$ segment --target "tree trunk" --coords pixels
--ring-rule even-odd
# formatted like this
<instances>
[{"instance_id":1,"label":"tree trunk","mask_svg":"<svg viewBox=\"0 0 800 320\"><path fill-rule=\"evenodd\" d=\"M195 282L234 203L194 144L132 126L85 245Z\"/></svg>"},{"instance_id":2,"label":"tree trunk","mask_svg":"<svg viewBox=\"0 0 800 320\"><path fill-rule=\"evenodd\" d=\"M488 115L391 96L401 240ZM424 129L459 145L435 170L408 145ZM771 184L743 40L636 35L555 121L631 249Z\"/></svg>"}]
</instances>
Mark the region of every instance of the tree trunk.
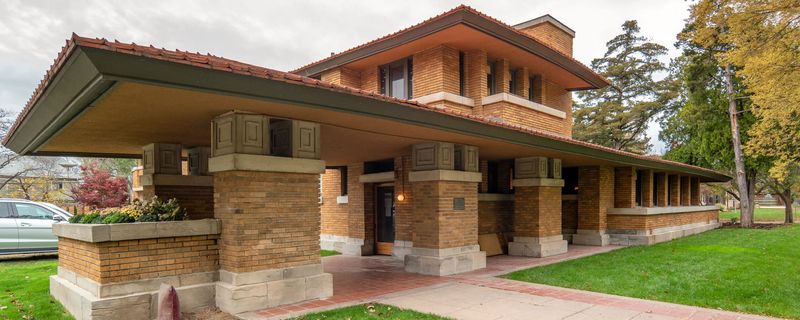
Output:
<instances>
[{"instance_id":1,"label":"tree trunk","mask_svg":"<svg viewBox=\"0 0 800 320\"><path fill-rule=\"evenodd\" d=\"M725 70L726 86L729 105L729 114L731 123L732 141L735 156L736 180L739 187L740 193L741 221L741 226L747 228L752 227L753 223L753 214L750 197L747 179L745 172L744 156L743 155L739 132L737 108L733 88L731 70L730 65L726 63Z\"/></svg>"},{"instance_id":2,"label":"tree trunk","mask_svg":"<svg viewBox=\"0 0 800 320\"><path fill-rule=\"evenodd\" d=\"M794 199L793 199L791 190L787 189L779 193L779 196L784 203L785 209L785 223L790 224L794 223L793 210L792 204Z\"/></svg>"}]
</instances>

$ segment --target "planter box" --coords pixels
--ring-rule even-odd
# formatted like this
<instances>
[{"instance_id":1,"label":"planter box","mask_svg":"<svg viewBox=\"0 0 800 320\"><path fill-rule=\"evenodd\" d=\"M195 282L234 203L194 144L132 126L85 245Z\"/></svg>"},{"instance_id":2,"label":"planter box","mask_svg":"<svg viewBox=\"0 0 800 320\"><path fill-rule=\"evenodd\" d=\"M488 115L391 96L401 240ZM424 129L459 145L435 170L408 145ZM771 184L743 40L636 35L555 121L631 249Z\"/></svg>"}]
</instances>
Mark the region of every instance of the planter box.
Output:
<instances>
[{"instance_id":1,"label":"planter box","mask_svg":"<svg viewBox=\"0 0 800 320\"><path fill-rule=\"evenodd\" d=\"M154 319L156 315L157 292L161 283L166 283L176 287L181 303L181 310L185 312L215 306L215 288L218 278L219 260L217 244L220 231L220 221L213 219L197 220L119 224L53 224L53 233L59 237L59 261L58 274L50 277L50 293L77 319L120 319L121 315L126 319Z\"/></svg>"}]
</instances>

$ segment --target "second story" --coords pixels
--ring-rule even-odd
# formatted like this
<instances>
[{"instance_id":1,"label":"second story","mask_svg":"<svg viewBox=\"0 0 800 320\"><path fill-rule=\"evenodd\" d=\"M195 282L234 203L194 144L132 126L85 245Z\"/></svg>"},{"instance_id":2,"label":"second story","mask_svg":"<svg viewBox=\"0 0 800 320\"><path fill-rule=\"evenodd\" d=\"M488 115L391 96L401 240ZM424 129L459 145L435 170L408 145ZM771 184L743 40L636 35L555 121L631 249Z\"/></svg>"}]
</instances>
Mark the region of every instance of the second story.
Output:
<instances>
[{"instance_id":1,"label":"second story","mask_svg":"<svg viewBox=\"0 0 800 320\"><path fill-rule=\"evenodd\" d=\"M512 26L503 23L465 6L461 6L411 27L294 70L293 73L396 98L415 101L459 112L570 137L572 125L572 91L602 88L609 84L607 80L572 58L572 46L575 32L551 16L546 15Z\"/></svg>"}]
</instances>

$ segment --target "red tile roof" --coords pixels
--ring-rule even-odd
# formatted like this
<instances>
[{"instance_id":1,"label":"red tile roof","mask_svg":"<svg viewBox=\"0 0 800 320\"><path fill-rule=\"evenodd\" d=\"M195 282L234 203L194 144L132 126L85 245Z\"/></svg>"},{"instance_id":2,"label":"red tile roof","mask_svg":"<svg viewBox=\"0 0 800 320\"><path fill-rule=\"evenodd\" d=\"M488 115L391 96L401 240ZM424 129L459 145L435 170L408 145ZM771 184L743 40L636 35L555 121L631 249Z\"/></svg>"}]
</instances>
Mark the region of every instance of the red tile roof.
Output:
<instances>
[{"instance_id":1,"label":"red tile roof","mask_svg":"<svg viewBox=\"0 0 800 320\"><path fill-rule=\"evenodd\" d=\"M310 63L289 72L295 73L321 63L352 52L396 37L400 35L421 27L443 18L457 13L463 11L471 12L495 23L509 30L533 40L540 44L553 50L576 64L582 68L590 72L595 74L606 82L610 84L610 81L579 61L570 56L565 54L560 50L529 35L493 17L483 13L467 5L462 4L454 8L416 24L406 28L357 46L351 48L341 52Z\"/></svg>"},{"instance_id":2,"label":"red tile roof","mask_svg":"<svg viewBox=\"0 0 800 320\"><path fill-rule=\"evenodd\" d=\"M81 37L73 33L36 89L4 139L4 144L8 141L36 103L70 55L79 47L87 47L105 50L123 54L128 54L215 70L223 71L311 87L320 88L394 103L411 108L429 111L509 129L570 144L582 146L609 153L648 161L664 163L678 167L689 168L703 171L713 174L721 174L713 170L673 161L658 159L645 155L636 154L602 146L543 131L499 121L489 118L428 105L413 101L399 99L363 90L321 81L315 79L244 63L208 54L193 53L185 51L161 49L151 46L144 46L133 43L122 43L116 40L110 41L100 38L89 38Z\"/></svg>"}]
</instances>

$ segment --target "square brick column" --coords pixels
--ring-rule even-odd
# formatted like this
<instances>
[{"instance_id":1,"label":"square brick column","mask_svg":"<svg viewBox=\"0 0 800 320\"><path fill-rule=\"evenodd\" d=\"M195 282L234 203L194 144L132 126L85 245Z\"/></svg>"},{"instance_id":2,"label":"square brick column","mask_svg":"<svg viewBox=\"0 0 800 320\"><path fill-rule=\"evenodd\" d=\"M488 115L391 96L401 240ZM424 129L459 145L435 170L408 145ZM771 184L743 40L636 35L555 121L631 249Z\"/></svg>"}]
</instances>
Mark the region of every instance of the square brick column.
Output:
<instances>
[{"instance_id":1,"label":"square brick column","mask_svg":"<svg viewBox=\"0 0 800 320\"><path fill-rule=\"evenodd\" d=\"M572 240L573 244L605 246L609 244L609 237L606 233L607 219L607 210L614 206L614 196L615 184L614 169L610 167L600 166L595 166L591 167L579 167L578 182L578 229Z\"/></svg>"},{"instance_id":2,"label":"square brick column","mask_svg":"<svg viewBox=\"0 0 800 320\"><path fill-rule=\"evenodd\" d=\"M332 275L323 272L320 257L320 213L319 198L320 174L324 172L324 162L320 160L279 157L233 153L209 158L209 169L214 175L214 216L222 222L219 244L220 266L219 281L216 287L216 304L223 311L233 314L332 296Z\"/></svg>"},{"instance_id":3,"label":"square brick column","mask_svg":"<svg viewBox=\"0 0 800 320\"><path fill-rule=\"evenodd\" d=\"M685 176L680 176L680 202L681 206L687 206L691 205L691 180L690 182L691 177Z\"/></svg>"},{"instance_id":4,"label":"square brick column","mask_svg":"<svg viewBox=\"0 0 800 320\"><path fill-rule=\"evenodd\" d=\"M636 170L632 167L619 167L614 169L614 208L634 208L636 203L635 194Z\"/></svg>"},{"instance_id":5,"label":"square brick column","mask_svg":"<svg viewBox=\"0 0 800 320\"><path fill-rule=\"evenodd\" d=\"M664 207L668 206L669 201L668 196L668 190L669 186L668 181L668 175L665 173L654 173L656 194L655 204L659 207Z\"/></svg>"},{"instance_id":6,"label":"square brick column","mask_svg":"<svg viewBox=\"0 0 800 320\"><path fill-rule=\"evenodd\" d=\"M487 52L478 50L465 52L466 86L466 93L468 98L473 99L476 107L475 110L476 114L480 114L481 98L488 96L487 79Z\"/></svg>"},{"instance_id":7,"label":"square brick column","mask_svg":"<svg viewBox=\"0 0 800 320\"><path fill-rule=\"evenodd\" d=\"M414 196L411 184L408 179L412 164L410 155L404 156L396 157L394 161L394 169L395 173L394 184L395 195L403 195L403 201L395 199L395 218L394 222L395 230L395 240L392 249L392 255L399 259L404 259L406 254L410 254L413 246L413 228L414 210L413 206L414 202ZM370 212L370 217L374 216L374 213Z\"/></svg>"},{"instance_id":8,"label":"square brick column","mask_svg":"<svg viewBox=\"0 0 800 320\"><path fill-rule=\"evenodd\" d=\"M508 244L508 255L520 256L543 257L566 253L568 244L562 235L561 191L564 184L563 179L539 178L513 179L513 185L515 189L514 202L514 241Z\"/></svg>"},{"instance_id":9,"label":"square brick column","mask_svg":"<svg viewBox=\"0 0 800 320\"><path fill-rule=\"evenodd\" d=\"M478 246L478 184L481 180L481 173L471 172L436 169L436 170L415 171L408 173L414 196L413 205L413 247L410 254L404 255L405 271L415 273L442 276L485 268L486 255Z\"/></svg>"},{"instance_id":10,"label":"square brick column","mask_svg":"<svg viewBox=\"0 0 800 320\"><path fill-rule=\"evenodd\" d=\"M701 202L700 195L700 183L699 178L695 177L691 177L691 205L695 206L699 206Z\"/></svg>"},{"instance_id":11,"label":"square brick column","mask_svg":"<svg viewBox=\"0 0 800 320\"><path fill-rule=\"evenodd\" d=\"M641 196L642 194L641 205L643 207L654 207L653 190L655 186L653 170L643 170L638 173L640 174L639 178L641 182Z\"/></svg>"},{"instance_id":12,"label":"square brick column","mask_svg":"<svg viewBox=\"0 0 800 320\"><path fill-rule=\"evenodd\" d=\"M680 198L681 194L680 187L680 176L676 175L668 175L669 187L669 206L680 206Z\"/></svg>"}]
</instances>

